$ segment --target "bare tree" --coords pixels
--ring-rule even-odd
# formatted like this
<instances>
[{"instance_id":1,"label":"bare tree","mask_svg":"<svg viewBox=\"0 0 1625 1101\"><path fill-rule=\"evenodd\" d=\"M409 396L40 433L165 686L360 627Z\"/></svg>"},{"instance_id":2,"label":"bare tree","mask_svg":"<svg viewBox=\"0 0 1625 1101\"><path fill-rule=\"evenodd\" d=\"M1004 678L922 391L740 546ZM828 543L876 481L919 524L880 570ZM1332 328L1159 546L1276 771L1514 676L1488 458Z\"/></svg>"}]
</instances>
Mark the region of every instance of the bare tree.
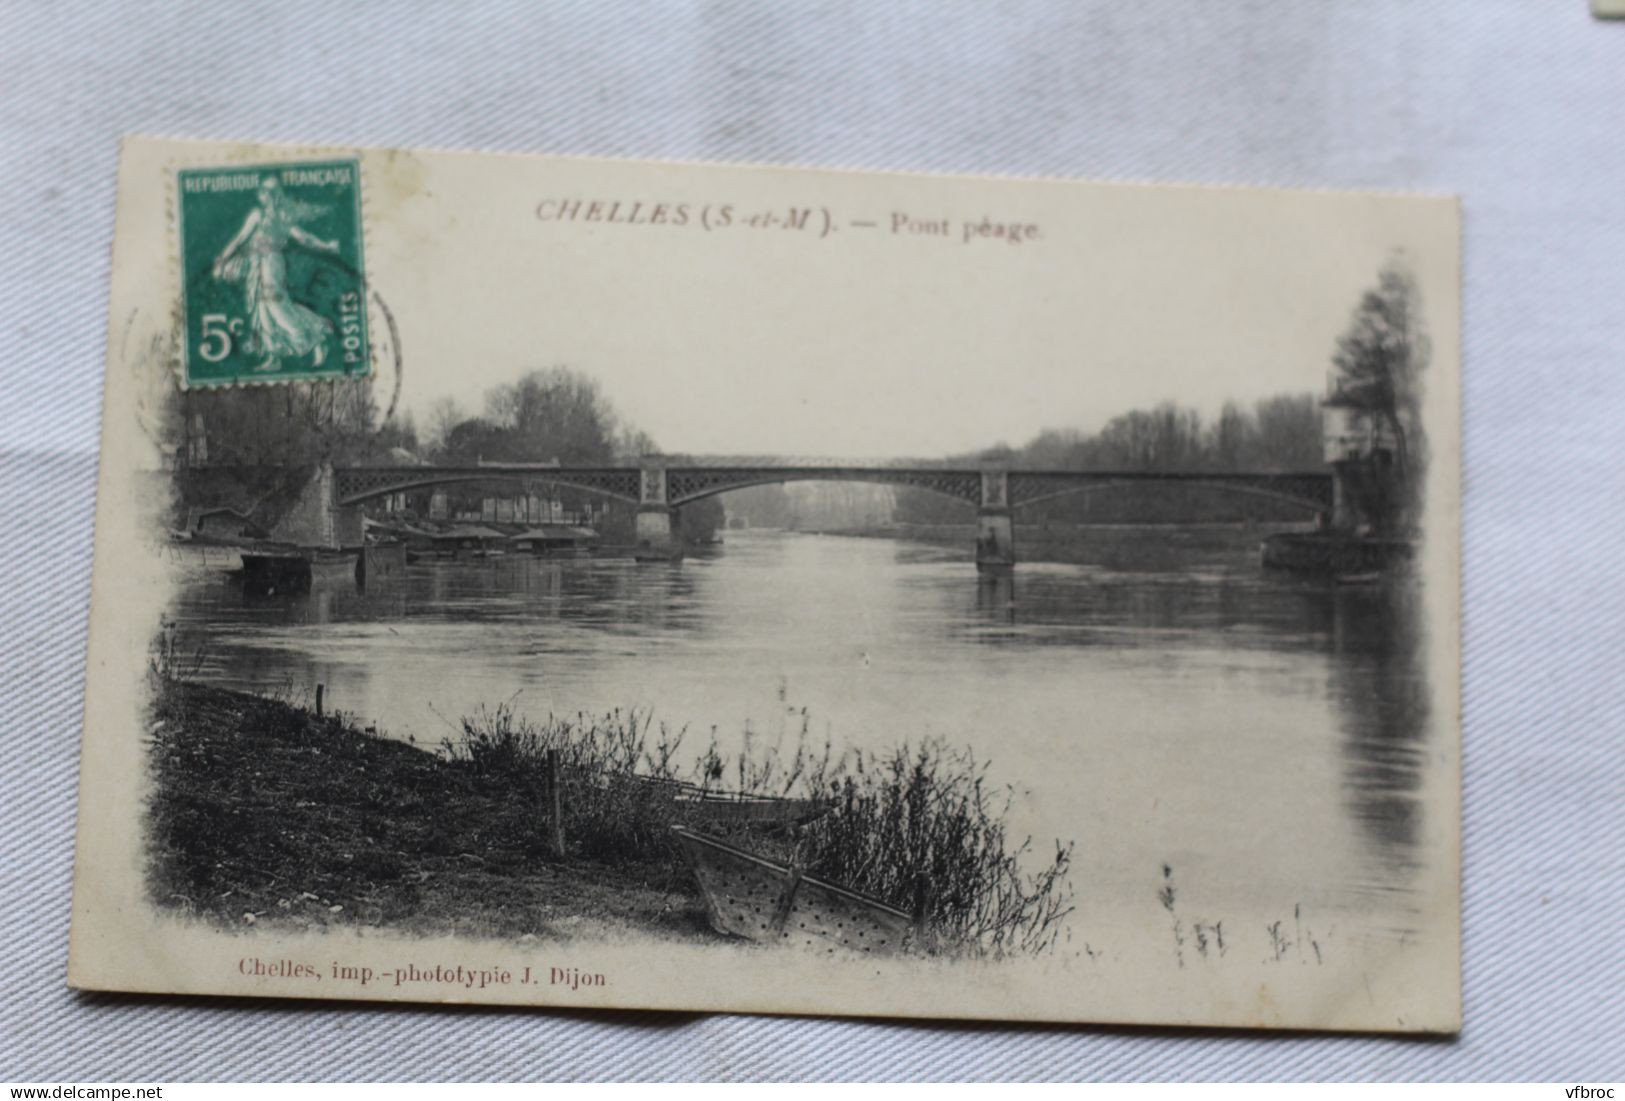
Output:
<instances>
[{"instance_id":1,"label":"bare tree","mask_svg":"<svg viewBox=\"0 0 1625 1101\"><path fill-rule=\"evenodd\" d=\"M1322 461L1321 418L1318 399L1312 393L1279 395L1261 400L1255 405L1253 418L1255 429L1249 454L1243 465L1249 468L1283 471L1301 471L1318 469Z\"/></svg>"},{"instance_id":2,"label":"bare tree","mask_svg":"<svg viewBox=\"0 0 1625 1101\"><path fill-rule=\"evenodd\" d=\"M462 409L454 398L448 396L436 400L430 408L427 420L426 431L422 441L423 445L428 451L438 453L444 449L453 430L468 418L468 414Z\"/></svg>"},{"instance_id":3,"label":"bare tree","mask_svg":"<svg viewBox=\"0 0 1625 1101\"><path fill-rule=\"evenodd\" d=\"M636 462L643 456L657 453L659 449L655 440L645 431L634 426L626 425L617 434L614 451L617 461L632 463Z\"/></svg>"},{"instance_id":4,"label":"bare tree","mask_svg":"<svg viewBox=\"0 0 1625 1101\"><path fill-rule=\"evenodd\" d=\"M1425 329L1419 291L1409 267L1396 255L1380 271L1377 284L1363 295L1344 334L1338 339L1332 360L1337 373L1334 384L1336 395L1386 424L1394 439L1396 474L1401 522L1413 515L1427 453L1420 425L1420 376L1430 357L1431 345Z\"/></svg>"},{"instance_id":5,"label":"bare tree","mask_svg":"<svg viewBox=\"0 0 1625 1101\"><path fill-rule=\"evenodd\" d=\"M1254 426L1245 411L1234 401L1226 401L1212 430L1210 447L1211 463L1215 468L1224 471L1231 471L1241 468L1250 439L1255 433Z\"/></svg>"}]
</instances>

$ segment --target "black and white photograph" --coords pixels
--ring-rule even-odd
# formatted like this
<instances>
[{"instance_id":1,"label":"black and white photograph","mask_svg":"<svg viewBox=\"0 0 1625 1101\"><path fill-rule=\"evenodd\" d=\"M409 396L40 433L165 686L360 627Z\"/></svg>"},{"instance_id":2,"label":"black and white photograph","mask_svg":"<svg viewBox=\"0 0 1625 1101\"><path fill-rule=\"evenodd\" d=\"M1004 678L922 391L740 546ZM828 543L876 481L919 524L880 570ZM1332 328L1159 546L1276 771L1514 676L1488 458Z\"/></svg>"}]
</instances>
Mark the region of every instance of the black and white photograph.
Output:
<instances>
[{"instance_id":1,"label":"black and white photograph","mask_svg":"<svg viewBox=\"0 0 1625 1101\"><path fill-rule=\"evenodd\" d=\"M1451 198L895 175L129 139L121 163L92 626L72 981L81 987L273 996L1448 1032L1459 1027L1458 213ZM163 955L121 950L136 937L173 946Z\"/></svg>"}]
</instances>

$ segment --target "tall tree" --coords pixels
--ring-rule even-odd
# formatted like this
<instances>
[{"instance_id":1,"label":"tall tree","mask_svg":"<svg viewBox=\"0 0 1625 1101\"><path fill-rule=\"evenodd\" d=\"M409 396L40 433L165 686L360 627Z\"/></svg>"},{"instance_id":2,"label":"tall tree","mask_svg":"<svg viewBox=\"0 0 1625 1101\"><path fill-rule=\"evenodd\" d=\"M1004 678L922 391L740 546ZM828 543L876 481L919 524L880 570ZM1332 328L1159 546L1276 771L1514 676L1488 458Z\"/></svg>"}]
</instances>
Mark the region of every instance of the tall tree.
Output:
<instances>
[{"instance_id":1,"label":"tall tree","mask_svg":"<svg viewBox=\"0 0 1625 1101\"><path fill-rule=\"evenodd\" d=\"M165 431L176 446L179 465L208 465L301 467L321 462L368 462L387 450L391 443L379 441L370 379L347 379L234 389L173 391L166 402Z\"/></svg>"},{"instance_id":2,"label":"tall tree","mask_svg":"<svg viewBox=\"0 0 1625 1101\"><path fill-rule=\"evenodd\" d=\"M1380 270L1377 284L1363 294L1346 331L1339 337L1332 357L1335 395L1383 423L1395 438L1398 523L1413 520L1427 455L1420 417L1421 394L1420 377L1430 358L1431 344L1425 329L1419 291L1413 273L1397 255Z\"/></svg>"},{"instance_id":3,"label":"tall tree","mask_svg":"<svg viewBox=\"0 0 1625 1101\"><path fill-rule=\"evenodd\" d=\"M1287 472L1316 470L1322 466L1322 429L1319 401L1314 394L1305 393L1273 396L1259 401L1254 408L1255 431L1244 466L1253 469Z\"/></svg>"},{"instance_id":4,"label":"tall tree","mask_svg":"<svg viewBox=\"0 0 1625 1101\"><path fill-rule=\"evenodd\" d=\"M437 454L443 450L452 431L460 424L468 419L468 415L454 398L447 396L436 400L430 408L423 444L428 452Z\"/></svg>"},{"instance_id":5,"label":"tall tree","mask_svg":"<svg viewBox=\"0 0 1625 1101\"><path fill-rule=\"evenodd\" d=\"M471 418L454 426L447 432L440 449L441 461L453 466L472 466L482 461L520 461L530 458L518 452L512 431L494 424L482 418Z\"/></svg>"},{"instance_id":6,"label":"tall tree","mask_svg":"<svg viewBox=\"0 0 1625 1101\"><path fill-rule=\"evenodd\" d=\"M1234 401L1227 401L1222 408L1220 415L1212 430L1210 450L1212 465L1221 471L1232 471L1241 468L1249 444L1254 433L1254 428L1247 415Z\"/></svg>"},{"instance_id":7,"label":"tall tree","mask_svg":"<svg viewBox=\"0 0 1625 1101\"><path fill-rule=\"evenodd\" d=\"M617 462L636 463L644 456L657 453L659 449L654 439L644 430L631 426L623 426L617 434L614 450L614 456Z\"/></svg>"},{"instance_id":8,"label":"tall tree","mask_svg":"<svg viewBox=\"0 0 1625 1101\"><path fill-rule=\"evenodd\" d=\"M541 461L556 459L562 462L606 462L614 452L617 429L615 413L595 379L565 366L530 372L514 382L494 388L487 396L487 419L513 433L515 447L527 459Z\"/></svg>"}]
</instances>

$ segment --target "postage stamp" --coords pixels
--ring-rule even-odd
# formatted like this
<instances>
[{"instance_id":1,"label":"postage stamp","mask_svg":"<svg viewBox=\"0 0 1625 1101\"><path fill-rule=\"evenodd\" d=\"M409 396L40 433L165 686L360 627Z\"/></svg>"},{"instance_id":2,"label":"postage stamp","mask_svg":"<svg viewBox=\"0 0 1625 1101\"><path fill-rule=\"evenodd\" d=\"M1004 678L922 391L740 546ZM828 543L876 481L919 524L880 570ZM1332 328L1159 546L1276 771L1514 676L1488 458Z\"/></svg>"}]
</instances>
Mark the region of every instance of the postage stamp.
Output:
<instances>
[{"instance_id":1,"label":"postage stamp","mask_svg":"<svg viewBox=\"0 0 1625 1101\"><path fill-rule=\"evenodd\" d=\"M182 349L185 384L192 387L367 375L370 364L365 299L359 165L354 159L317 161L180 170L177 180L184 330Z\"/></svg>"}]
</instances>

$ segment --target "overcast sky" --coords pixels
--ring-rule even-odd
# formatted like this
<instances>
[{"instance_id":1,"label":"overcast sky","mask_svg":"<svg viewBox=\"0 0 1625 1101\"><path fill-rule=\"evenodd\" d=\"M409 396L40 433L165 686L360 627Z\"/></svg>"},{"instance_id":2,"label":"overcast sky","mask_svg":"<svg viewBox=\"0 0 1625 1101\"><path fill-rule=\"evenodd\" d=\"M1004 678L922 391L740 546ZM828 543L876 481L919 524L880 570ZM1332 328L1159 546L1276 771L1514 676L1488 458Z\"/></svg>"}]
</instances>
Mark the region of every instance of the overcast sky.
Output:
<instances>
[{"instance_id":1,"label":"overcast sky","mask_svg":"<svg viewBox=\"0 0 1625 1101\"><path fill-rule=\"evenodd\" d=\"M1428 284L1454 295L1454 221L1446 202L1298 192L1087 185L517 159L492 163L447 156L396 173L399 197L375 183L370 196L369 274L399 320L405 367L404 405L420 418L444 395L478 411L485 389L533 369L566 364L596 377L619 412L672 452L846 457L931 456L1026 440L1045 428L1097 429L1115 414L1172 399L1212 416L1224 402L1323 389L1334 341L1386 258L1402 248ZM537 217L573 199L614 203L688 207L688 225L631 225ZM792 208L829 209L834 232L743 228L744 213ZM989 237L963 242L963 224L983 219L1038 227L1035 238L1012 244ZM699 225L702 209L732 206L735 225L708 232ZM914 229L945 222L946 235Z\"/></svg>"}]
</instances>

